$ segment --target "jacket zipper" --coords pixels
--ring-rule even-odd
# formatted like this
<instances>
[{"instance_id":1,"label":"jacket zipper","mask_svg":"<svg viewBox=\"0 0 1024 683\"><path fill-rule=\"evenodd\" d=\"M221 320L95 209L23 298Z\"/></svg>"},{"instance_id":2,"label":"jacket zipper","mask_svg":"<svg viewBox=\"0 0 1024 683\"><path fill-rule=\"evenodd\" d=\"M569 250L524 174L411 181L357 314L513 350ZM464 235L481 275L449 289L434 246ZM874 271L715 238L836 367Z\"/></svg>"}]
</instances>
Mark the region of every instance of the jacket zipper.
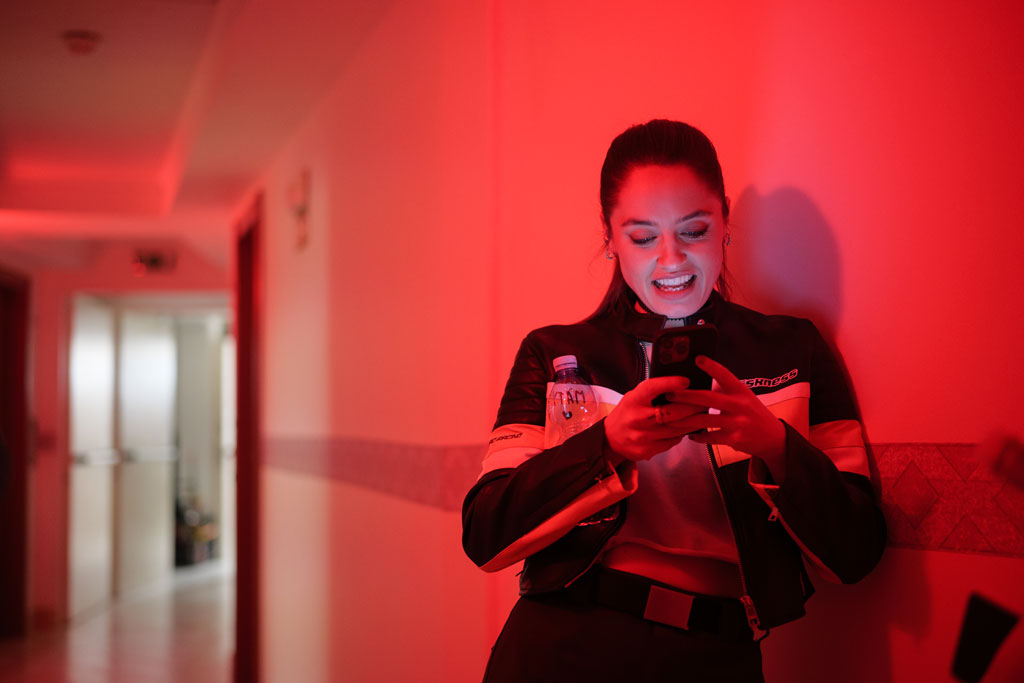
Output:
<instances>
[{"instance_id":1,"label":"jacket zipper","mask_svg":"<svg viewBox=\"0 0 1024 683\"><path fill-rule=\"evenodd\" d=\"M734 547L737 554L737 563L742 593L740 600L744 607L748 622L752 628L760 631L760 621L753 601L749 594L741 560L734 527L726 505L724 494L718 476L718 469L714 459L713 447L709 443L706 447L715 484L726 515L727 522ZM638 340L639 348L644 370L644 379L648 379L650 375L650 369L649 362L643 342ZM697 324L701 324L705 321L701 320Z\"/></svg>"},{"instance_id":2,"label":"jacket zipper","mask_svg":"<svg viewBox=\"0 0 1024 683\"><path fill-rule=\"evenodd\" d=\"M719 496L725 511L728 525L737 554L737 563L742 593L740 600L744 607L748 622L753 629L761 631L760 622L752 599L749 594L745 578L734 527L727 508L723 492L718 476L718 468L715 462L713 449L711 444L706 444L708 454L713 476Z\"/></svg>"}]
</instances>

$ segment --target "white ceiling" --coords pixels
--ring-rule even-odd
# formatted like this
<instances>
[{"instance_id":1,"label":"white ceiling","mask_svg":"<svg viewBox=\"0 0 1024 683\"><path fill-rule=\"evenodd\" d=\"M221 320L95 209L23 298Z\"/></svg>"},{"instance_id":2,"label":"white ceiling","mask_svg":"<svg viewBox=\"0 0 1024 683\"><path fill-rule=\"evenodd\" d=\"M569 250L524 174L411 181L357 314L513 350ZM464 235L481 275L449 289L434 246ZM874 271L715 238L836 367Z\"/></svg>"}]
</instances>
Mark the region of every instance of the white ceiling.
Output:
<instances>
[{"instance_id":1,"label":"white ceiling","mask_svg":"<svg viewBox=\"0 0 1024 683\"><path fill-rule=\"evenodd\" d=\"M69 246L84 238L181 237L218 262L225 263L232 220L274 155L330 87L360 43L395 0L30 0L0 3L0 241L17 240L23 250L42 240L51 254L57 238L66 238ZM72 54L60 37L66 30L83 29L98 32L102 38L92 55Z\"/></svg>"}]
</instances>

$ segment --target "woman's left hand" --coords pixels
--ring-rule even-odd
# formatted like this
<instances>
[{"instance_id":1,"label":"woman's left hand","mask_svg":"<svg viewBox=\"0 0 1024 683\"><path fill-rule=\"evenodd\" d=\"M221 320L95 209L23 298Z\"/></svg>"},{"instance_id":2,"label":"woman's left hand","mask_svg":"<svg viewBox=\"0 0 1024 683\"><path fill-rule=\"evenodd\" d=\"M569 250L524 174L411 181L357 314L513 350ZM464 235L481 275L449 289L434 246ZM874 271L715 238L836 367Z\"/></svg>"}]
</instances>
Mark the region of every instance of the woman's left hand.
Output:
<instances>
[{"instance_id":1,"label":"woman's left hand","mask_svg":"<svg viewBox=\"0 0 1024 683\"><path fill-rule=\"evenodd\" d=\"M710 429L710 431L689 434L691 440L707 444L723 444L761 459L765 462L778 484L784 477L785 426L754 394L751 390L725 367L705 356L697 356L696 365L716 381L718 386L710 390L686 390L673 392L673 401L719 410L718 414L698 413L678 424L692 430Z\"/></svg>"}]
</instances>

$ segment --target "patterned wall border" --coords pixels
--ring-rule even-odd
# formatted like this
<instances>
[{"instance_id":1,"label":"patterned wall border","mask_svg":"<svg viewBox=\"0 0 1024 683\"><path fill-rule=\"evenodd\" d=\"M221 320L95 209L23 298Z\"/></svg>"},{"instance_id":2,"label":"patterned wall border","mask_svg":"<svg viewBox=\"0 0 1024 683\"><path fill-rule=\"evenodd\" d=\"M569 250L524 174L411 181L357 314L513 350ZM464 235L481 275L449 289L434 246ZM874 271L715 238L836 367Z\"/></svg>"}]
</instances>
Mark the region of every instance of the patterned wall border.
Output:
<instances>
[{"instance_id":1,"label":"patterned wall border","mask_svg":"<svg viewBox=\"0 0 1024 683\"><path fill-rule=\"evenodd\" d=\"M888 523L890 546L1024 557L1024 490L1013 487L979 460L971 444L889 443L872 446L882 487L882 502ZM267 466L342 481L448 511L460 511L464 494L477 478L484 449L482 445L436 445L404 444L377 440L342 438L324 440L308 438L271 438L265 442L264 461Z\"/></svg>"},{"instance_id":2,"label":"patterned wall border","mask_svg":"<svg viewBox=\"0 0 1024 683\"><path fill-rule=\"evenodd\" d=\"M1024 557L1024 490L1010 484L981 461L974 446L965 444L891 443L874 445L873 450L881 480L883 506L889 529L890 545L957 552L984 553Z\"/></svg>"},{"instance_id":3,"label":"patterned wall border","mask_svg":"<svg viewBox=\"0 0 1024 683\"><path fill-rule=\"evenodd\" d=\"M269 466L342 481L448 511L460 511L463 497L479 475L485 446L481 445L438 445L406 444L376 440L348 438L319 439L311 438L271 438L264 441L263 462Z\"/></svg>"}]
</instances>

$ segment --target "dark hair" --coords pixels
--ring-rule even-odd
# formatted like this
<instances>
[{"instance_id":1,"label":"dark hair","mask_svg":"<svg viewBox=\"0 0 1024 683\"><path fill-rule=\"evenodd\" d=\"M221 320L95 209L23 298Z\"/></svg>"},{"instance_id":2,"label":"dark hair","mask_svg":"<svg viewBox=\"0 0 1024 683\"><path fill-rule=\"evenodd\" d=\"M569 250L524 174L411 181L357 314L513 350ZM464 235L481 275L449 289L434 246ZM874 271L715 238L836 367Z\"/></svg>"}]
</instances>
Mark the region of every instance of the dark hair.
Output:
<instances>
[{"instance_id":1,"label":"dark hair","mask_svg":"<svg viewBox=\"0 0 1024 683\"><path fill-rule=\"evenodd\" d=\"M601 170L600 183L600 203L606 245L611 237L610 216L616 205L623 185L630 172L636 167L647 165L686 165L721 199L723 219L728 220L729 204L725 191L722 171L714 146L704 133L692 126L678 121L655 119L643 124L634 125L616 137L610 145ZM601 302L591 318L609 313L628 286L623 278L619 264L616 259L612 279ZM716 285L721 295L729 299L728 275L723 257L723 268Z\"/></svg>"}]
</instances>

